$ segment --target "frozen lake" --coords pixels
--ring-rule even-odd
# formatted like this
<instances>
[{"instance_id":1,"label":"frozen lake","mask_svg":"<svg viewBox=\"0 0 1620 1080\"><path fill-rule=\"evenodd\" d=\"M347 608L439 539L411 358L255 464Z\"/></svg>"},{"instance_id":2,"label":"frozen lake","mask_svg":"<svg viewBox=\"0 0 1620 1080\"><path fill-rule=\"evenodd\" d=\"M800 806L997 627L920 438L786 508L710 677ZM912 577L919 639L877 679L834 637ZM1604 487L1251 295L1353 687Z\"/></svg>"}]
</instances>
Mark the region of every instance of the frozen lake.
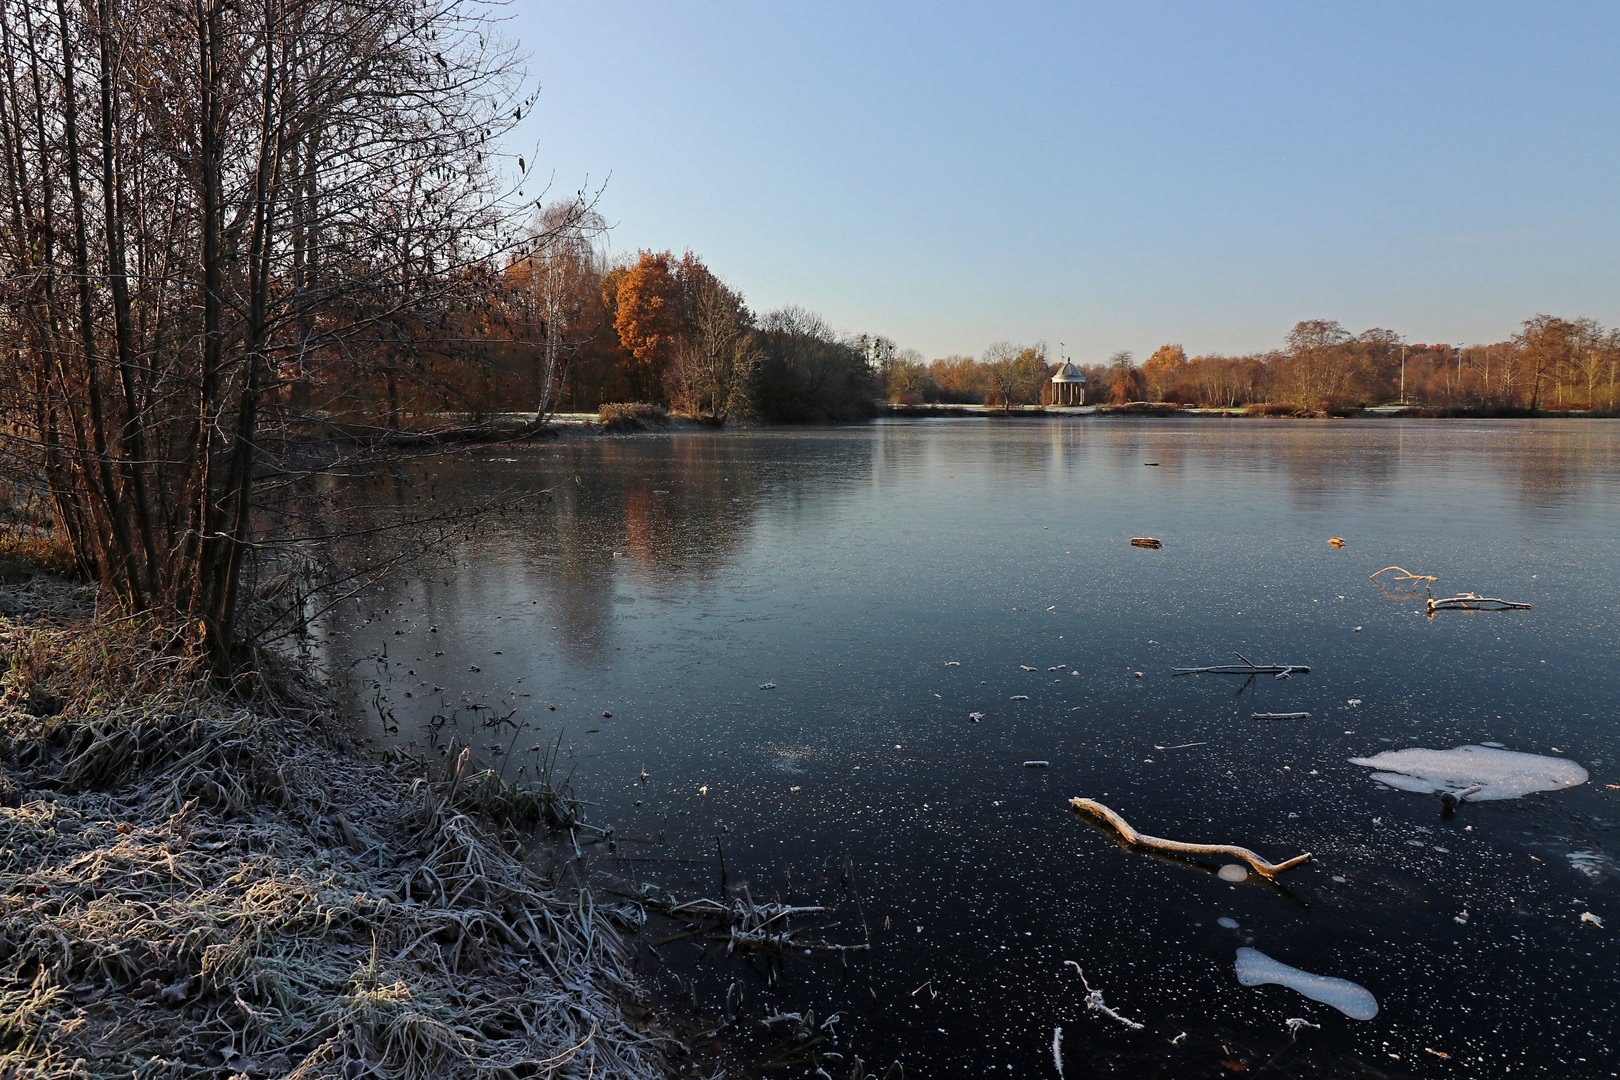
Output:
<instances>
[{"instance_id":1,"label":"frozen lake","mask_svg":"<svg viewBox=\"0 0 1620 1080\"><path fill-rule=\"evenodd\" d=\"M509 699L545 742L559 735L593 822L616 825L617 848L585 847L594 866L694 897L720 898L717 838L732 891L838 904L837 926L808 934L870 952L794 954L774 969L693 937L648 949L680 926L659 920L639 949L648 986L718 1022L729 1007L748 1021L781 1011L839 1015L824 1068L842 1079L857 1054L874 1074L901 1060L908 1076L1056 1076L1054 1029L1061 1026L1064 1075L1210 1076L1239 1071L1334 1077L1368 1065L1392 1076L1617 1075L1620 974L1620 748L1615 607L1620 595L1620 423L1612 421L1261 421L1069 419L902 421L832 429L675 434L484 449L424 464L440 502L555 486L554 499L493 521L437 572L368 598L335 652L389 659L357 668L384 693L409 742L436 712ZM1587 783L1443 810L1438 795L1379 784L1351 758L1478 745L1576 762ZM1145 853L1067 805L1072 796L1099 800L1153 836L1245 846L1276 862L1309 851L1313 860L1270 881L1216 873L1232 859ZM1240 948L1371 994L1377 1015L1361 1020L1274 982L1243 986L1233 969ZM1435 613L1376 570L1393 564L1435 578L1435 597L1471 592L1531 604L1531 611ZM1171 668L1235 663L1238 652L1257 663L1309 665L1290 678L1171 674ZM745 1027L713 1037L758 1061L774 1040ZM1072 962L1135 1029L1087 1007L1080 979Z\"/></svg>"}]
</instances>

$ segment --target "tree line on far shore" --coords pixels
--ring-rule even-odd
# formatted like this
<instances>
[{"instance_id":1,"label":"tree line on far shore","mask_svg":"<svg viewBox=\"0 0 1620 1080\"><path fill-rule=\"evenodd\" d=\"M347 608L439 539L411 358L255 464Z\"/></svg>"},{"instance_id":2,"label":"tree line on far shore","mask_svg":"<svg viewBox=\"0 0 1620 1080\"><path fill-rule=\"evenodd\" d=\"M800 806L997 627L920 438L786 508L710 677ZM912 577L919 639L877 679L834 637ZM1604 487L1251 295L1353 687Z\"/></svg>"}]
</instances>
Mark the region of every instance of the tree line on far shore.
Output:
<instances>
[{"instance_id":1,"label":"tree line on far shore","mask_svg":"<svg viewBox=\"0 0 1620 1080\"><path fill-rule=\"evenodd\" d=\"M1540 314L1524 321L1519 332L1508 340L1487 345L1411 344L1394 331L1377 328L1353 335L1332 319L1297 322L1280 349L1235 356L1216 354L1189 356L1181 344L1165 344L1139 365L1129 352L1116 352L1105 363L1075 364L1087 381L1087 401L1098 404L1165 403L1222 408L1244 407L1283 414L1322 414L1401 402L1438 411L1590 410L1611 413L1620 409L1620 329L1607 329L1589 317L1572 319ZM879 369L886 398L896 404L965 403L1028 405L1051 403L1054 364L1043 346L1018 346L1000 343L978 357L955 355L929 361L913 350L888 355Z\"/></svg>"}]
</instances>

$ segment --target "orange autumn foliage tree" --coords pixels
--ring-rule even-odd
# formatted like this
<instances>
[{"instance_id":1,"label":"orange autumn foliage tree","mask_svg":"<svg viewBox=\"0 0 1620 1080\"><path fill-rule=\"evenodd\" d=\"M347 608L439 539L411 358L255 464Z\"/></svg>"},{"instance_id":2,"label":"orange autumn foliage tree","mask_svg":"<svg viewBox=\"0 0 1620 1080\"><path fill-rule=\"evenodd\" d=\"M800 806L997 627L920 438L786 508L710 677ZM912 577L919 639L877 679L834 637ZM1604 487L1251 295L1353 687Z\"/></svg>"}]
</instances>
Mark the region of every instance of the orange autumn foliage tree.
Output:
<instances>
[{"instance_id":1,"label":"orange autumn foliage tree","mask_svg":"<svg viewBox=\"0 0 1620 1080\"><path fill-rule=\"evenodd\" d=\"M1149 398L1156 401L1165 399L1165 394L1173 388L1186 372L1189 362L1184 348L1179 344L1167 344L1159 347L1142 366L1142 373L1147 385Z\"/></svg>"},{"instance_id":2,"label":"orange autumn foliage tree","mask_svg":"<svg viewBox=\"0 0 1620 1080\"><path fill-rule=\"evenodd\" d=\"M613 324L622 346L633 362L626 373L639 398L654 401L661 387L663 373L681 336L677 282L671 269L672 253L642 250L634 264L611 272L603 280L603 299L613 314Z\"/></svg>"}]
</instances>

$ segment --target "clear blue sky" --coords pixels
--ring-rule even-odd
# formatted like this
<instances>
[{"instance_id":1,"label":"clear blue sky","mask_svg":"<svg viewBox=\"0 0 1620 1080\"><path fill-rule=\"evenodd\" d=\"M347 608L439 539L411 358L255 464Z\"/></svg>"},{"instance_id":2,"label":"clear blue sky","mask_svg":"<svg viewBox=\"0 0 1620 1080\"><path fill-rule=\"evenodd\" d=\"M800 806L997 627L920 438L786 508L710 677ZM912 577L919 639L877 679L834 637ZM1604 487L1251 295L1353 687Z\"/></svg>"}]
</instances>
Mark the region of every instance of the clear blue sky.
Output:
<instances>
[{"instance_id":1,"label":"clear blue sky","mask_svg":"<svg viewBox=\"0 0 1620 1080\"><path fill-rule=\"evenodd\" d=\"M542 90L518 140L564 192L612 174L600 207L614 224L613 249L692 248L760 310L797 302L851 331L883 333L930 356L979 351L994 340L1048 341L1084 362L1177 340L1193 352L1269 349L1301 318L1336 318L1353 331L1389 326L1413 341L1499 341L1537 311L1620 323L1620 3L1118 3L766 3L516 0L506 32L526 50Z\"/></svg>"}]
</instances>

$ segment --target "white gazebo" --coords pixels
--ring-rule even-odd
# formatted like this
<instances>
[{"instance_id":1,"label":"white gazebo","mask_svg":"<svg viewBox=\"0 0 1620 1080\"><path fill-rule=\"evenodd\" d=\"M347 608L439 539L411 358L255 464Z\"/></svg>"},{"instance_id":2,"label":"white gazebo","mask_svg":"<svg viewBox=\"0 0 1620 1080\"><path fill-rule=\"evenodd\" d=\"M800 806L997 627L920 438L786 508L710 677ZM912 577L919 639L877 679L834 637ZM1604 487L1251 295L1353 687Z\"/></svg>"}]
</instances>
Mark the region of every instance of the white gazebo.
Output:
<instances>
[{"instance_id":1,"label":"white gazebo","mask_svg":"<svg viewBox=\"0 0 1620 1080\"><path fill-rule=\"evenodd\" d=\"M1071 361L1065 360L1050 378L1052 389L1051 405L1084 405L1087 379Z\"/></svg>"}]
</instances>

